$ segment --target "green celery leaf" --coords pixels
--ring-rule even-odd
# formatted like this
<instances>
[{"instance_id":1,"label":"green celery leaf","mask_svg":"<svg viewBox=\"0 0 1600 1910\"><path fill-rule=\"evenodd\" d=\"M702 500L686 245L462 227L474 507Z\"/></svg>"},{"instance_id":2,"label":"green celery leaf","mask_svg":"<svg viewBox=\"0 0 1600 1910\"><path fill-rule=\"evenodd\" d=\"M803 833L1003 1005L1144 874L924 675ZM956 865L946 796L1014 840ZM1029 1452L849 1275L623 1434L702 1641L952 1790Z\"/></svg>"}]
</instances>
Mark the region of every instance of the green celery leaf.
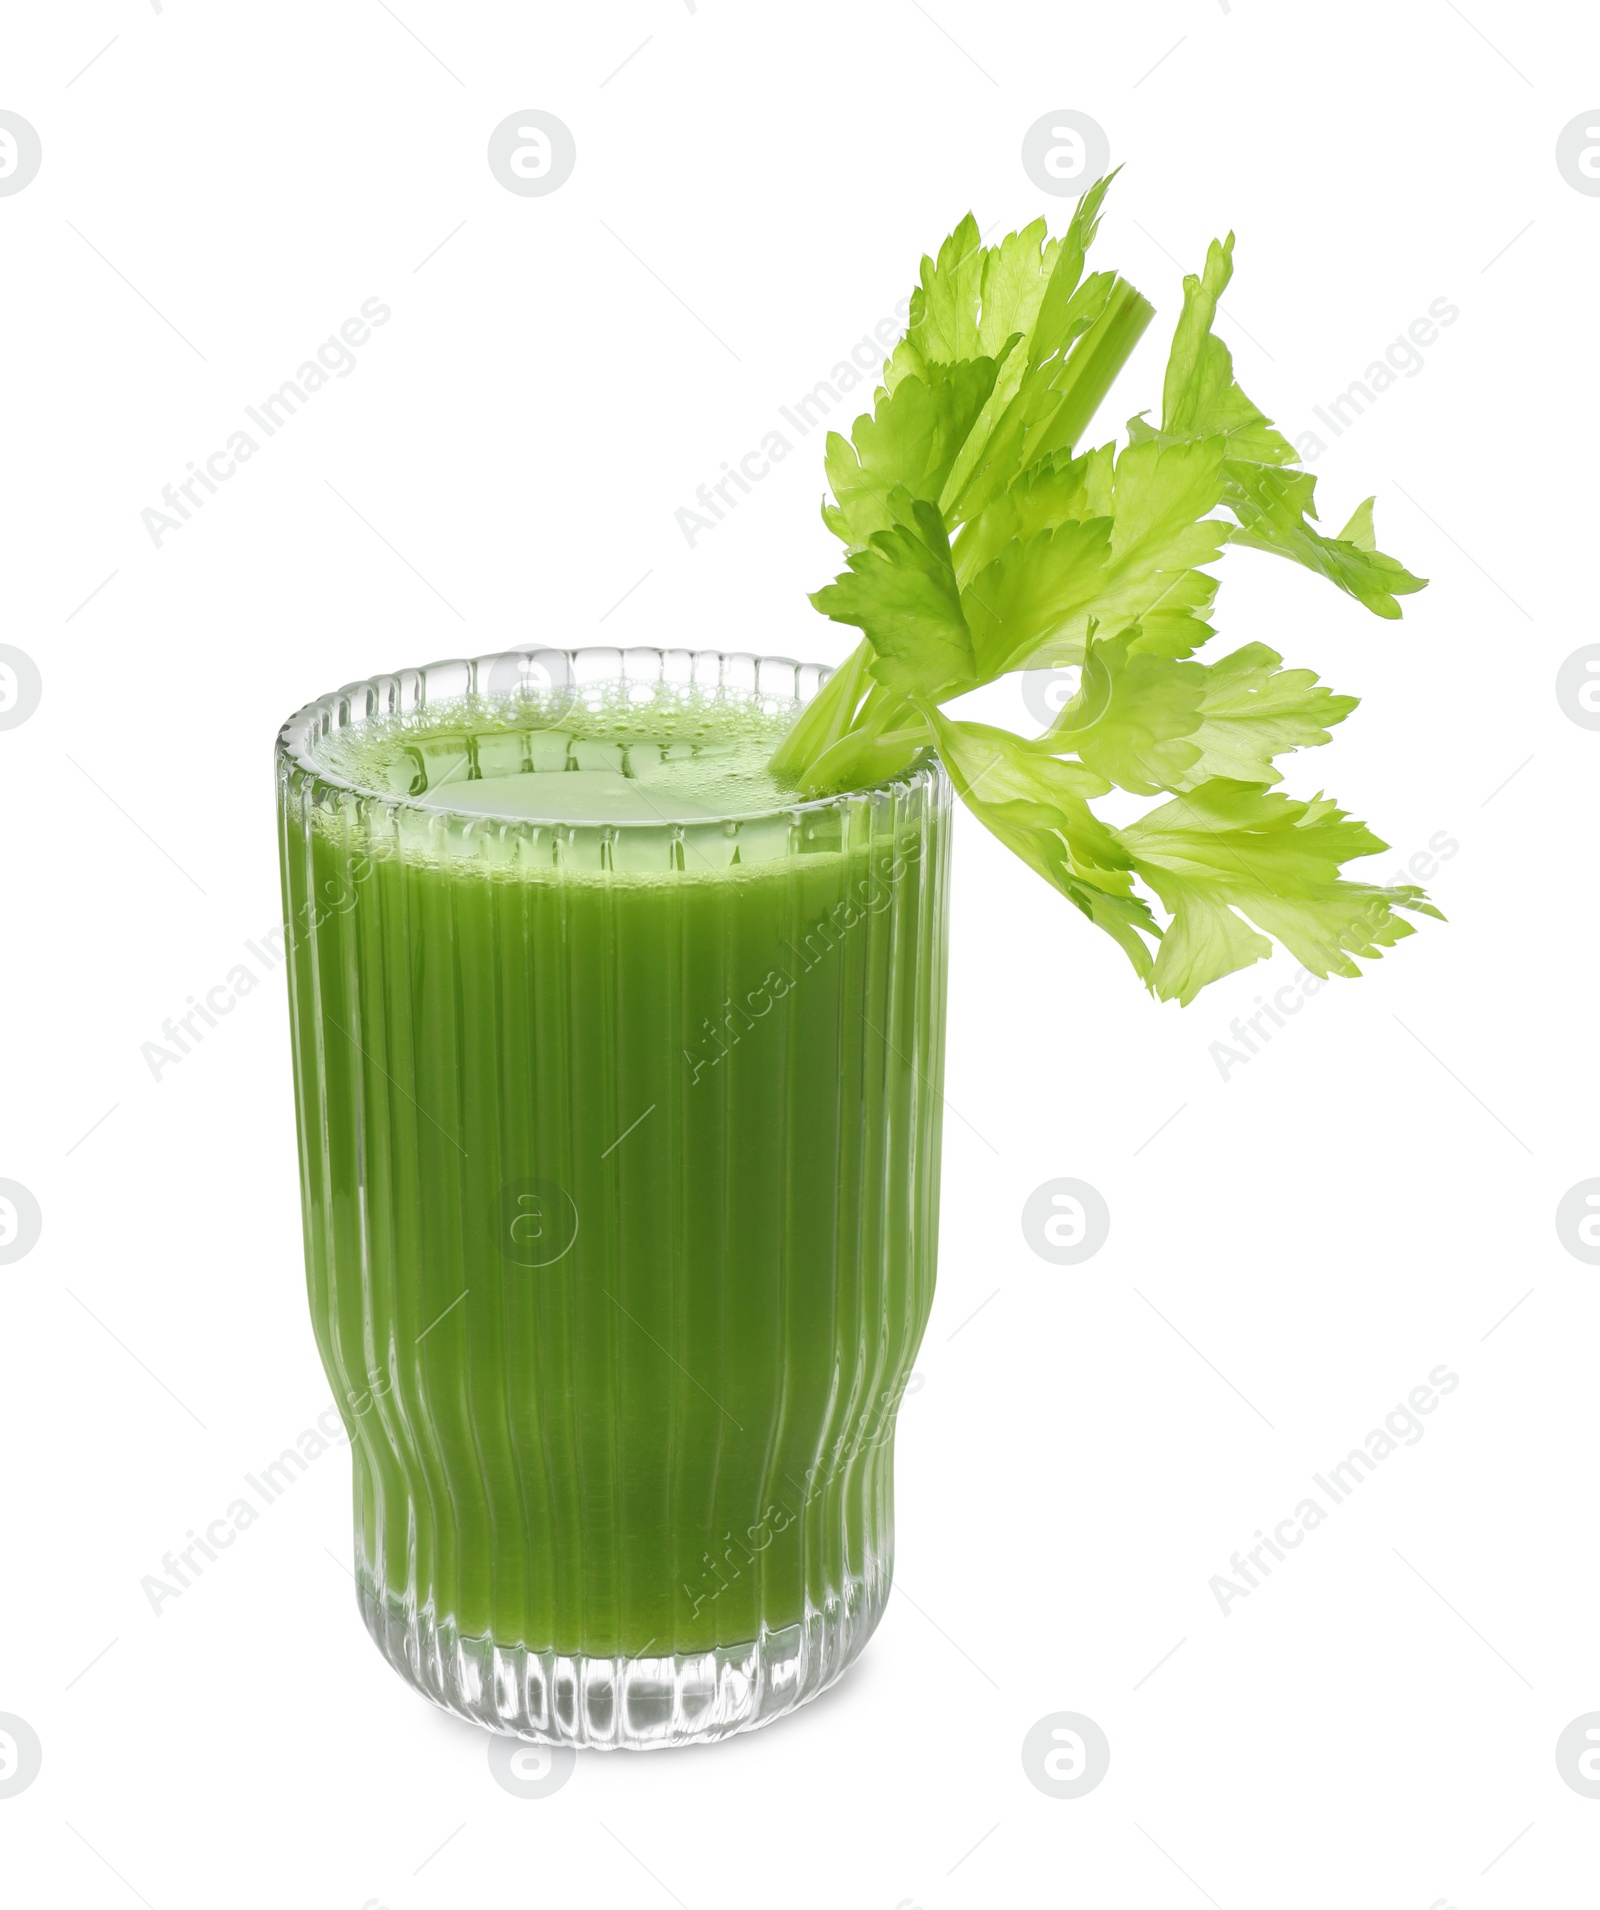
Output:
<instances>
[{"instance_id":1,"label":"green celery leaf","mask_svg":"<svg viewBox=\"0 0 1600 1910\"><path fill-rule=\"evenodd\" d=\"M1042 342L1037 334L1028 341L1028 356L1014 351L946 484L941 502L952 521L964 521L978 514L1028 466L1054 451L1068 449L1097 407L1104 389L1143 332L1150 309L1132 287L1112 273L1095 273L1083 281L1064 304L1053 349L1037 361L1032 355ZM1103 354L1098 348L1102 337L1109 337L1112 348Z\"/></svg>"},{"instance_id":2,"label":"green celery leaf","mask_svg":"<svg viewBox=\"0 0 1600 1910\"><path fill-rule=\"evenodd\" d=\"M1377 615L1392 619L1402 615L1396 597L1424 589L1426 581L1410 574L1398 560L1374 548L1371 498L1358 508L1346 530L1331 538L1314 529L1314 479L1305 472L1230 466L1230 487L1225 500L1240 522L1230 541L1283 556L1328 579Z\"/></svg>"},{"instance_id":3,"label":"green celery leaf","mask_svg":"<svg viewBox=\"0 0 1600 1910\"><path fill-rule=\"evenodd\" d=\"M1112 468L1110 517L1068 521L1049 530L1013 539L967 586L963 595L979 668L986 679L1009 670L1081 662L1090 625L1095 622L1115 630L1165 610L1167 617L1145 648L1170 654L1186 641L1182 631L1174 643L1170 621L1177 619L1201 642L1209 629L1191 613L1210 604L1215 584L1198 576L1196 567L1215 560L1228 533L1224 522L1204 517L1221 493L1222 446L1216 439L1163 445L1148 441L1126 447Z\"/></svg>"},{"instance_id":4,"label":"green celery leaf","mask_svg":"<svg viewBox=\"0 0 1600 1910\"><path fill-rule=\"evenodd\" d=\"M956 572L965 586L1012 541L1069 520L1113 516L1114 503L1115 446L1107 444L1077 455L1063 452L1050 453L1023 471L1013 485L961 530L956 541ZM1133 649L1176 657L1186 656L1213 635L1206 619L1215 597L1218 580L1199 569L1171 573L1162 567L1156 591L1139 590L1130 602L1142 625ZM1124 581L1128 578L1127 561L1138 554L1132 546L1132 518L1138 490L1135 461L1124 475L1124 529L1112 537L1115 558L1122 559ZM1126 603L1106 605L1109 618L1129 613ZM1208 531L1198 550L1209 553L1212 537ZM1074 630L1068 648L1075 648L1080 634Z\"/></svg>"},{"instance_id":5,"label":"green celery leaf","mask_svg":"<svg viewBox=\"0 0 1600 1910\"><path fill-rule=\"evenodd\" d=\"M1080 662L1093 608L1106 588L1112 520L1098 518L1084 521L1072 520L1024 538L1016 538L961 591L978 674L986 682L1018 666L1017 657L1052 647L1052 661ZM1079 648L1074 655L1068 634L1079 631Z\"/></svg>"},{"instance_id":6,"label":"green celery leaf","mask_svg":"<svg viewBox=\"0 0 1600 1910\"><path fill-rule=\"evenodd\" d=\"M1213 778L1268 785L1282 780L1271 759L1286 752L1329 742L1329 728L1347 718L1360 699L1331 692L1310 669L1282 669L1282 657L1263 644L1249 644L1212 663L1193 666L1201 671L1200 723L1191 737L1200 754L1185 779L1167 786L1180 790Z\"/></svg>"},{"instance_id":7,"label":"green celery leaf","mask_svg":"<svg viewBox=\"0 0 1600 1910\"><path fill-rule=\"evenodd\" d=\"M1243 392L1213 322L1232 270L1232 237L1209 248L1203 272L1188 278L1164 380L1161 424L1131 419L1126 447L1075 448L1151 316L1149 304L1115 273L1084 271L1107 180L1081 199L1060 241L1039 220L987 248L970 214L923 266L907 332L888 361L870 414L828 440L826 521L848 547L845 570L811 599L821 612L863 633L850 660L798 720L772 760L775 773L806 795L868 786L898 772L933 742L962 800L994 835L1114 938L1155 995L1188 1003L1205 984L1270 955L1275 938L1316 975L1349 974L1414 930L1402 914L1438 914L1416 886L1379 887L1344 876L1344 865L1385 845L1322 795L1304 802L1277 792L1276 756L1323 743L1356 704L1255 642L1209 664L1193 659L1210 637L1216 581L1208 569L1231 541L1298 561L1387 618L1423 583L1376 547L1369 498L1333 538L1316 528L1315 483L1282 433ZM1079 691L1040 738L947 717L937 705L1012 670L1083 664ZM1168 798L1127 828L1111 828L1090 805L1116 788ZM1139 887L1142 881L1172 917L1164 928Z\"/></svg>"},{"instance_id":8,"label":"green celery leaf","mask_svg":"<svg viewBox=\"0 0 1600 1910\"><path fill-rule=\"evenodd\" d=\"M1337 539L1315 530L1314 477L1297 468L1294 448L1238 386L1229 349L1212 331L1218 300L1232 278L1233 234L1225 242L1212 241L1202 274L1184 277L1184 308L1176 327L1164 384L1162 420L1159 433L1141 417L1129 420L1129 438L1168 442L1221 436L1226 446L1224 502L1241 525L1232 540L1284 556L1320 573L1381 617L1396 618L1401 614L1396 598L1426 586L1397 561L1374 548L1370 503L1360 508Z\"/></svg>"},{"instance_id":9,"label":"green celery leaf","mask_svg":"<svg viewBox=\"0 0 1600 1910\"><path fill-rule=\"evenodd\" d=\"M1128 857L1112 831L1091 813L1087 798L1106 793L1106 782L1084 767L1031 753L1011 732L945 717L933 706L923 709L943 762L961 799L999 840L1066 896L1085 916L1112 936L1148 985L1154 968L1146 938L1158 942L1162 933L1144 900L1134 893Z\"/></svg>"},{"instance_id":10,"label":"green celery leaf","mask_svg":"<svg viewBox=\"0 0 1600 1910\"><path fill-rule=\"evenodd\" d=\"M1164 932L1148 986L1162 1000L1176 999L1182 1007L1190 1004L1201 988L1213 981L1270 956L1273 946L1228 905L1228 900L1169 873L1156 874L1141 870L1173 918Z\"/></svg>"},{"instance_id":11,"label":"green celery leaf","mask_svg":"<svg viewBox=\"0 0 1600 1910\"><path fill-rule=\"evenodd\" d=\"M874 532L890 528L898 521L888 500L898 486L915 498L937 501L953 464L993 388L998 367L994 358L981 357L954 364L933 363L922 375L903 378L891 392L879 387L873 412L857 418L849 441L835 431L827 434L826 471L836 504L823 506L824 522L852 549L864 547Z\"/></svg>"},{"instance_id":12,"label":"green celery leaf","mask_svg":"<svg viewBox=\"0 0 1600 1910\"><path fill-rule=\"evenodd\" d=\"M1112 639L1091 640L1079 693L1066 704L1051 727L1027 747L1050 754L1069 749L1115 784L1134 793L1182 792L1216 778L1265 785L1281 781L1273 756L1329 741L1328 726L1345 719L1359 699L1334 694L1308 670L1284 670L1280 656L1262 644L1247 645L1212 664L1176 661L1142 648L1137 624Z\"/></svg>"},{"instance_id":13,"label":"green celery leaf","mask_svg":"<svg viewBox=\"0 0 1600 1910\"><path fill-rule=\"evenodd\" d=\"M1125 636L1093 643L1086 675L1094 665L1105 672L1110 693L1098 718L1071 741L1081 761L1121 788L1141 795L1181 788L1202 755L1195 736L1201 726L1205 672L1202 666L1146 653L1130 654Z\"/></svg>"},{"instance_id":14,"label":"green celery leaf","mask_svg":"<svg viewBox=\"0 0 1600 1910\"><path fill-rule=\"evenodd\" d=\"M1341 864L1383 850L1386 844L1323 797L1302 802L1252 785L1217 778L1175 798L1117 833L1135 868L1175 917L1162 942L1152 978L1154 993L1187 1004L1205 984L1267 955L1271 945L1237 919L1242 915L1280 940L1313 974L1357 976L1356 955L1373 956L1414 930L1394 910L1439 914L1413 885L1382 888L1340 879Z\"/></svg>"},{"instance_id":15,"label":"green celery leaf","mask_svg":"<svg viewBox=\"0 0 1600 1910\"><path fill-rule=\"evenodd\" d=\"M1021 472L1013 484L959 530L955 545L957 574L964 585L1016 540L1067 522L1111 516L1114 445L1108 444L1080 454L1050 453Z\"/></svg>"},{"instance_id":16,"label":"green celery leaf","mask_svg":"<svg viewBox=\"0 0 1600 1910\"><path fill-rule=\"evenodd\" d=\"M1146 623L1153 613L1209 607L1216 585L1197 568L1216 560L1228 535L1224 522L1207 517L1222 491L1221 446L1211 439L1178 446L1128 445L1116 459L1113 478L1113 521L1107 591L1092 612L1100 622L1113 628L1131 619Z\"/></svg>"},{"instance_id":17,"label":"green celery leaf","mask_svg":"<svg viewBox=\"0 0 1600 1910\"><path fill-rule=\"evenodd\" d=\"M937 261L923 259L922 283L912 295L910 327L884 371L891 392L909 375L931 380L936 365L988 355L1001 366L995 385L938 499L948 521L960 523L1000 492L1023 466L1051 449L1070 445L1086 427L1153 314L1136 290L1111 273L1082 278L1085 255L1095 235L1110 174L1079 199L1063 240L1048 241L1042 219L985 249L970 214L941 247Z\"/></svg>"},{"instance_id":18,"label":"green celery leaf","mask_svg":"<svg viewBox=\"0 0 1600 1910\"><path fill-rule=\"evenodd\" d=\"M968 213L940 247L937 259L923 258L919 285L912 293L908 329L885 367L885 384L892 390L907 374L926 377L931 366L984 356L998 358L1010 337L1030 338L1049 290L1053 302L1046 324L1059 326L1061 310L1079 281L1086 253L1098 227L1099 213L1112 175L1105 176L1078 200L1063 239L1049 240L1043 218L985 248L975 218Z\"/></svg>"},{"instance_id":19,"label":"green celery leaf","mask_svg":"<svg viewBox=\"0 0 1600 1910\"><path fill-rule=\"evenodd\" d=\"M1208 620L1216 594L1219 580L1201 569L1177 573L1170 586L1164 589L1154 603L1140 611L1136 635L1130 635L1130 653L1180 659L1189 657L1215 634Z\"/></svg>"},{"instance_id":20,"label":"green celery leaf","mask_svg":"<svg viewBox=\"0 0 1600 1910\"><path fill-rule=\"evenodd\" d=\"M884 366L884 385L892 392L907 375L928 379L932 367L995 354L985 350L980 334L984 279L993 252L983 246L976 219L968 212L941 245L936 258L923 256L919 284L911 294L908 328ZM1047 241L1045 221L1040 219L1020 232L1008 235L1012 267L1032 253L1035 311L1059 248L1059 241ZM1018 307L1024 322L1015 329L1026 330L1034 314Z\"/></svg>"},{"instance_id":21,"label":"green celery leaf","mask_svg":"<svg viewBox=\"0 0 1600 1910\"><path fill-rule=\"evenodd\" d=\"M972 641L964 619L945 529L936 507L901 490L894 494L897 524L874 533L865 547L848 555L848 570L812 596L811 602L830 619L859 627L872 645L871 672L880 684L902 696L948 696L976 679Z\"/></svg>"},{"instance_id":22,"label":"green celery leaf","mask_svg":"<svg viewBox=\"0 0 1600 1910\"><path fill-rule=\"evenodd\" d=\"M1184 305L1175 330L1163 387L1162 434L1170 439L1224 437L1230 460L1276 466L1296 462L1293 447L1237 385L1229 349L1212 331L1218 300L1232 278L1233 233L1223 242L1211 241L1202 275L1184 276Z\"/></svg>"}]
</instances>

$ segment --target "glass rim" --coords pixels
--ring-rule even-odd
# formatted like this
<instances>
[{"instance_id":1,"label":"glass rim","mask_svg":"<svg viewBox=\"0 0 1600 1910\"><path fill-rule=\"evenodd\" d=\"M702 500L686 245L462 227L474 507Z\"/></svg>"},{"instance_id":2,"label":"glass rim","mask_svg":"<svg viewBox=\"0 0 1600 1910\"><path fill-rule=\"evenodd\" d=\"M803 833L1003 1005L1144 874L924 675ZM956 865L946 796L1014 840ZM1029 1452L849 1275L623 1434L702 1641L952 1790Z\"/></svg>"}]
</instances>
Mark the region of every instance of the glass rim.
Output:
<instances>
[{"instance_id":1,"label":"glass rim","mask_svg":"<svg viewBox=\"0 0 1600 1910\"><path fill-rule=\"evenodd\" d=\"M467 826L571 832L575 835L649 830L670 832L826 812L867 797L938 781L941 770L931 744L896 774L847 790L704 818L671 820L661 817L588 820L532 815L500 816L368 786L336 770L316 752L319 737L354 731L376 721L477 702L482 709L507 708L527 681L533 670L566 677L560 688L572 704L589 688L637 684L710 691L748 702L774 699L792 704L796 717L839 667L755 652L642 646L585 645L567 649L545 644L530 644L467 658L448 658L351 682L306 703L279 727L275 757L324 787L368 803ZM492 687L498 671L503 687ZM787 696L778 694L787 677Z\"/></svg>"}]
</instances>

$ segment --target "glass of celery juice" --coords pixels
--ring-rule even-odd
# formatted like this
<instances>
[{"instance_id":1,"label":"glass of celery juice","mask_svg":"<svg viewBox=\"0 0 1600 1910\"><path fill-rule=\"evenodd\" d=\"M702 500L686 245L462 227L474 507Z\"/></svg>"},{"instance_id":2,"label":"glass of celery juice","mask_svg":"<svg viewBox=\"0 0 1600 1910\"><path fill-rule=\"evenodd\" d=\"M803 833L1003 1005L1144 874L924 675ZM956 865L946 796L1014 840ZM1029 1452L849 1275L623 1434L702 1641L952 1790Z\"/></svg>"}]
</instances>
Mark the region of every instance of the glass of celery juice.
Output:
<instances>
[{"instance_id":1,"label":"glass of celery juice","mask_svg":"<svg viewBox=\"0 0 1600 1910\"><path fill-rule=\"evenodd\" d=\"M441 1705L493 1729L570 1745L646 1748L712 1739L775 1719L827 1687L859 1653L885 1606L892 1568L894 1420L931 1305L935 1262L945 1001L949 783L930 757L873 789L802 802L767 773L772 748L829 672L787 660L680 650L525 650L381 676L309 704L280 733L277 767L308 1287L318 1346L352 1441L358 1602L377 1645L403 1677Z\"/></svg>"}]
</instances>

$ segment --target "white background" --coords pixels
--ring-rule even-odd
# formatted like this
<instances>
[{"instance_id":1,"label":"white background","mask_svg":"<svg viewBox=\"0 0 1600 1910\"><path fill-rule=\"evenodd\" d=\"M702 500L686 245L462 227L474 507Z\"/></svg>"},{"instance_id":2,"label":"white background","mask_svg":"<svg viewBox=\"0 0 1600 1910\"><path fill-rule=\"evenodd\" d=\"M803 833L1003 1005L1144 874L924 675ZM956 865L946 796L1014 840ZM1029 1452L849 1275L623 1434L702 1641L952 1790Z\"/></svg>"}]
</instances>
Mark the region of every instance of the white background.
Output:
<instances>
[{"instance_id":1,"label":"white background","mask_svg":"<svg viewBox=\"0 0 1600 1910\"><path fill-rule=\"evenodd\" d=\"M1292 8L1245 0L1110 6L645 0L602 8L96 0L11 15L0 100L40 130L43 169L0 209L7 640L43 672L38 714L0 737L7 935L1 1172L38 1196L43 1238L0 1274L3 1581L0 1706L39 1734L42 1774L0 1807L7 1900L177 1910L227 1904L418 1910L475 1901L802 1905L1551 1906L1589 1902L1598 1805L1561 1782L1556 1735L1600 1702L1593 1466L1598 1272L1562 1250L1555 1203L1599 1167L1592 1125L1593 774L1600 740L1557 706L1557 665L1593 639L1595 200L1558 174L1556 134L1594 101L1598 29L1577 11L1476 0ZM1446 913L1355 982L1331 985L1225 1081L1209 1048L1295 969L1288 957L1218 984L1186 1012L1145 998L1117 950L963 816L956 859L943 1244L937 1305L900 1423L897 1595L859 1667L806 1713L725 1746L646 1758L584 1756L557 1795L524 1801L491 1780L484 1736L414 1697L365 1639L349 1580L348 1456L332 1451L159 1618L140 1583L329 1404L305 1310L282 976L155 1081L140 1050L278 917L268 751L285 714L358 674L526 641L715 644L838 660L849 638L804 602L832 571L817 431L692 549L673 519L911 289L917 261L971 205L985 230L1067 213L1022 172L1023 131L1064 106L1097 118L1121 163L1099 246L1160 312L1099 428L1155 403L1181 276L1230 225L1241 235L1224 327L1246 389L1294 435L1439 297L1461 316L1315 463L1328 528L1375 489L1380 543L1434 582L1389 624L1291 567L1243 550L1223 563L1222 639L1266 641L1366 700L1329 749L1289 765L1291 792L1326 787L1395 846L1380 879L1441 831L1459 846L1432 885ZM1225 1618L1207 1584L1442 1361L1460 1387L1326 1524ZM190 523L155 547L139 516L371 296L393 319ZM1058 1174L1091 1181L1111 1205L1109 1244L1081 1267L1049 1267L1021 1237L1023 1200ZM577 138L576 172L547 198L507 193L484 160L490 129L527 106L559 114ZM1077 1802L1040 1795L1019 1756L1029 1726L1061 1709L1097 1719L1112 1745L1109 1777Z\"/></svg>"}]
</instances>

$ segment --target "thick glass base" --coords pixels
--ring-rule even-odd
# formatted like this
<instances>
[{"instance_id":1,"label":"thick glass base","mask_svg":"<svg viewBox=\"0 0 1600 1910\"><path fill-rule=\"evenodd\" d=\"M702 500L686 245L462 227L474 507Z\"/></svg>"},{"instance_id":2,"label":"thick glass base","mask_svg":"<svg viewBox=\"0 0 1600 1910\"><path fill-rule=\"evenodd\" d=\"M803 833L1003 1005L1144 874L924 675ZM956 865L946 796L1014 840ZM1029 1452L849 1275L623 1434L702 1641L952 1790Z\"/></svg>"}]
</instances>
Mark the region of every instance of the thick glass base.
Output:
<instances>
[{"instance_id":1,"label":"thick glass base","mask_svg":"<svg viewBox=\"0 0 1600 1910\"><path fill-rule=\"evenodd\" d=\"M853 1577L820 1609L808 1606L803 1622L779 1630L765 1629L752 1641L691 1654L643 1657L571 1655L500 1645L487 1636L461 1636L453 1621L408 1606L358 1575L358 1598L364 1621L383 1655L409 1684L443 1708L482 1727L542 1743L584 1748L645 1750L708 1742L768 1724L812 1699L837 1680L862 1650L887 1604L891 1573L886 1561L866 1577Z\"/></svg>"}]
</instances>

